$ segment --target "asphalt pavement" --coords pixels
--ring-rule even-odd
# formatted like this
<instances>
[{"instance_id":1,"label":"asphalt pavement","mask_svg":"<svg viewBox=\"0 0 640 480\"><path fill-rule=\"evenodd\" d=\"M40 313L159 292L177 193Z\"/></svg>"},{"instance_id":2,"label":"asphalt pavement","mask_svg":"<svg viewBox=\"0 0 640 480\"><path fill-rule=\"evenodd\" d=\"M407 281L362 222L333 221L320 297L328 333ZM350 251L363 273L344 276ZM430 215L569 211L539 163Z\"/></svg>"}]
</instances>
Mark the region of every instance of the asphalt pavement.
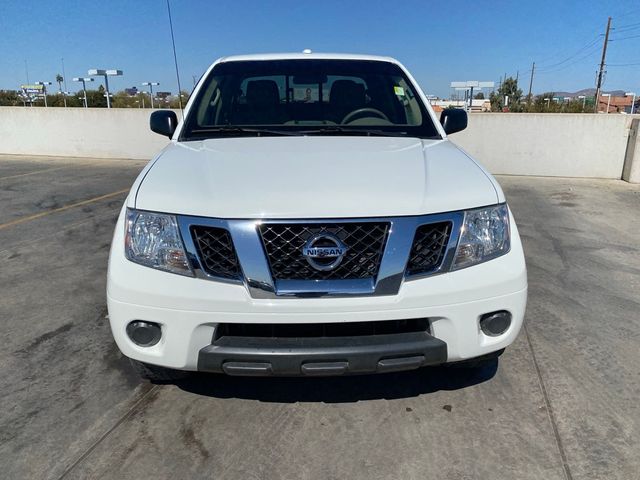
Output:
<instances>
[{"instance_id":1,"label":"asphalt pavement","mask_svg":"<svg viewBox=\"0 0 640 480\"><path fill-rule=\"evenodd\" d=\"M155 385L139 380L116 348L106 319L105 286L108 251L115 221L127 191L145 162L112 160L0 157L0 339L0 477L9 479L110 478L117 479L174 478L259 479L640 479L640 186L618 181L523 177L500 177L523 238L529 273L529 303L523 331L497 364L471 374L443 367L375 376L299 379L245 378L203 375L179 384Z\"/></svg>"}]
</instances>

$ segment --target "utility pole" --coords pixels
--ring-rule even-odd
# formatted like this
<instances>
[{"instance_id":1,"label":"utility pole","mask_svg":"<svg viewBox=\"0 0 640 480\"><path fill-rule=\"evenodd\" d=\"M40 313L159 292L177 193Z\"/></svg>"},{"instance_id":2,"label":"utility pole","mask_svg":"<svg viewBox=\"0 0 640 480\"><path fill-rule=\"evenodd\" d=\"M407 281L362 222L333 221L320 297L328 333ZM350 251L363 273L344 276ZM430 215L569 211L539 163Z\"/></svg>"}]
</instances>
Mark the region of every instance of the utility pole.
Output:
<instances>
[{"instance_id":1,"label":"utility pole","mask_svg":"<svg viewBox=\"0 0 640 480\"><path fill-rule=\"evenodd\" d=\"M611 21L611 17L608 17L607 27L606 30L603 48L601 61L597 79L595 99L594 113L598 113L599 99L600 93L601 91L603 72L605 64L606 54L610 29Z\"/></svg>"},{"instance_id":2,"label":"utility pole","mask_svg":"<svg viewBox=\"0 0 640 480\"><path fill-rule=\"evenodd\" d=\"M527 101L527 102L529 106L531 102L532 88L533 79L535 68L535 62L533 62L532 65L530 80L530 83L528 92Z\"/></svg>"}]
</instances>

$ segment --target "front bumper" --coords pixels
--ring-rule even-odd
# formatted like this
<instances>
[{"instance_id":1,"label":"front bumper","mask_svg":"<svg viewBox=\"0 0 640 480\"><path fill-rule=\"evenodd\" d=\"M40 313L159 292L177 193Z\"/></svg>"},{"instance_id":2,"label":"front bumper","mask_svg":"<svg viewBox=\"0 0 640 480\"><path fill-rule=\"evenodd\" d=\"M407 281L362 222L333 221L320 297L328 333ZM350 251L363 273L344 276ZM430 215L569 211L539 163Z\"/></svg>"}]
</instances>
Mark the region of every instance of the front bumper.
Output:
<instances>
[{"instance_id":1,"label":"front bumper","mask_svg":"<svg viewBox=\"0 0 640 480\"><path fill-rule=\"evenodd\" d=\"M447 359L446 344L423 331L396 334L344 337L285 338L237 337L222 337L200 350L198 358L198 370L233 375L249 375L253 376L274 375L285 376L308 375L339 375L351 373L380 373L418 368L422 366L444 363Z\"/></svg>"},{"instance_id":2,"label":"front bumper","mask_svg":"<svg viewBox=\"0 0 640 480\"><path fill-rule=\"evenodd\" d=\"M397 295L336 298L252 298L244 285L204 280L162 272L130 262L124 257L123 220L122 214L116 227L110 256L107 295L110 325L116 342L123 354L135 360L176 369L224 371L216 354L214 363L201 359L216 351L215 339L216 326L221 323L270 324L303 324L420 319L428 319L430 336L446 345L446 358L439 352L436 363L459 361L486 355L504 348L514 341L521 327L526 307L527 283L523 251L515 223L511 219L511 250L506 255L466 269L403 282ZM161 325L162 337L159 343L151 347L139 347L128 338L125 327L134 319L155 322ZM479 319L483 314L504 309L512 314L512 324L502 335L495 337L486 336L479 327ZM264 343L252 352L244 352L251 358L261 363L271 363L271 371L294 372L290 365L282 368L275 364L280 347ZM378 362L385 357L384 351L377 359L367 360L366 369L379 369ZM311 360L304 353L296 359L299 373L303 363ZM400 348L399 352L390 352L397 357L417 356ZM425 365L437 358L424 350ZM335 356L327 357L320 355L320 362L341 360ZM247 345L218 345L225 348L247 348ZM270 359L266 358L270 348L274 353ZM319 352L327 346L321 344Z\"/></svg>"}]
</instances>

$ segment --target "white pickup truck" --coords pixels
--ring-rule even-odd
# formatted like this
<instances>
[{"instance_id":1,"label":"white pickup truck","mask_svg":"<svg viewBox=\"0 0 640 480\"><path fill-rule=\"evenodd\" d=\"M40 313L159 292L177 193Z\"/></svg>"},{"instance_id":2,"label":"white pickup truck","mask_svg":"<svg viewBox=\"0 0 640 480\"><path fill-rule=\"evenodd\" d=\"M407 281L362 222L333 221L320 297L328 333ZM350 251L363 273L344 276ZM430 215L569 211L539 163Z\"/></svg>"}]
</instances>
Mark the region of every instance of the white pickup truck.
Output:
<instances>
[{"instance_id":1,"label":"white pickup truck","mask_svg":"<svg viewBox=\"0 0 640 480\"><path fill-rule=\"evenodd\" d=\"M305 53L239 56L218 59L202 77L189 100L181 122L173 111L156 111L151 114L150 129L172 140L138 176L118 218L110 254L107 292L110 325L117 345L142 376L155 381L170 381L195 370L233 375L334 375L398 371L432 365L493 359L514 341L522 325L527 295L526 269L519 233L498 182L480 165L448 140L447 135L466 128L468 115L462 110L445 110L438 121L425 96L407 70L391 57Z\"/></svg>"}]
</instances>

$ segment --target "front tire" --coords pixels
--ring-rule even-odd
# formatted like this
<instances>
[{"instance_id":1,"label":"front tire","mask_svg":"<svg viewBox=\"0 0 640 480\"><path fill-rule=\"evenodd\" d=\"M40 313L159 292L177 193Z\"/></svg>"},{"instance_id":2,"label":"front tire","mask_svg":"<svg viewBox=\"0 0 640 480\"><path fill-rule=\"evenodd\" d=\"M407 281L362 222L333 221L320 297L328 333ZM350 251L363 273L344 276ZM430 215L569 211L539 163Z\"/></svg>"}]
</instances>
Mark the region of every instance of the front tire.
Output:
<instances>
[{"instance_id":1,"label":"front tire","mask_svg":"<svg viewBox=\"0 0 640 480\"><path fill-rule=\"evenodd\" d=\"M159 366L147 364L133 359L129 359L133 369L140 377L153 383L169 383L185 379L190 375L190 372L171 369Z\"/></svg>"}]
</instances>

